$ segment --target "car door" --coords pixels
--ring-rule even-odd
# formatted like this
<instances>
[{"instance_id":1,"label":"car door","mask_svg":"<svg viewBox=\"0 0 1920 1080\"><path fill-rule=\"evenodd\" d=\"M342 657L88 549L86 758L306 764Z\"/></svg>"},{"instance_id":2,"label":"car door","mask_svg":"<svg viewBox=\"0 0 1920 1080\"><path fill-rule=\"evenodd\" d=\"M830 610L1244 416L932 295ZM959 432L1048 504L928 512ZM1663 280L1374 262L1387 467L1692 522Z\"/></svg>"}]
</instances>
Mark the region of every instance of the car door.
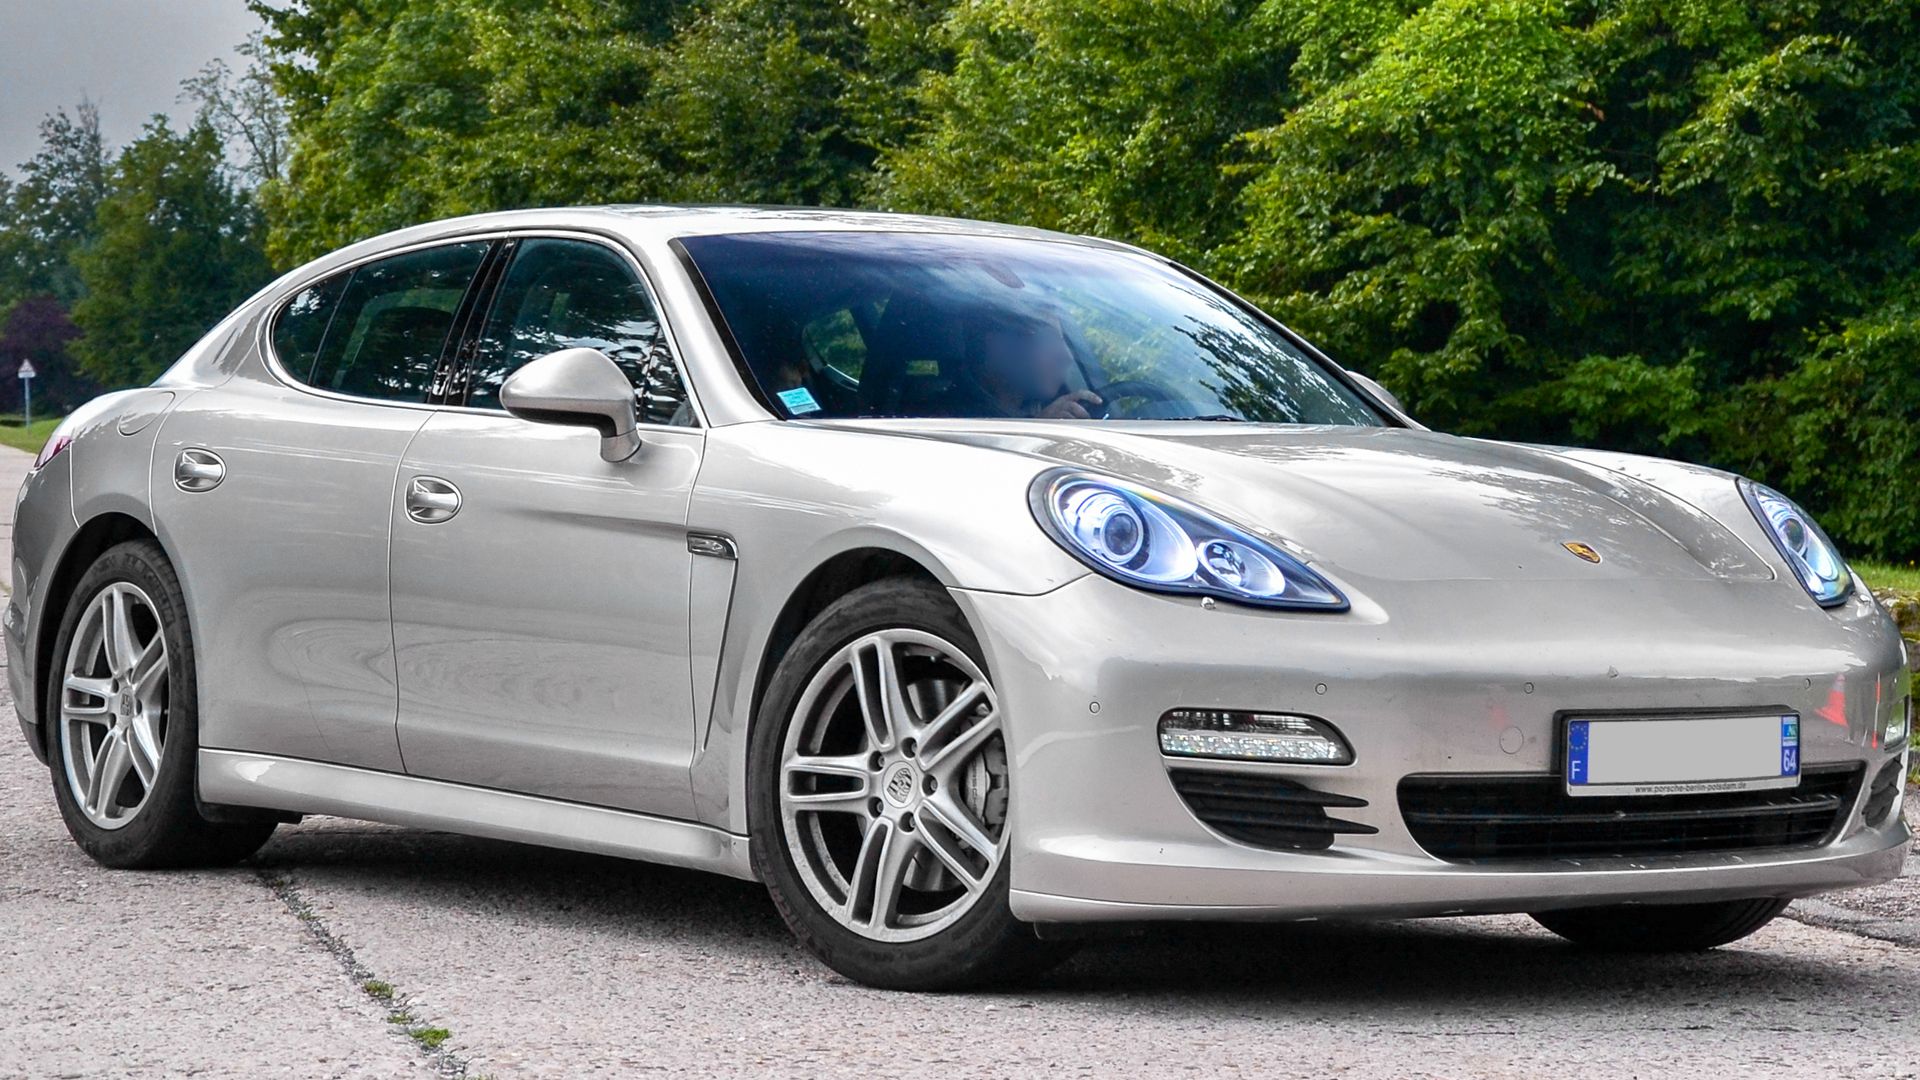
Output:
<instances>
[{"instance_id":1,"label":"car door","mask_svg":"<svg viewBox=\"0 0 1920 1080\"><path fill-rule=\"evenodd\" d=\"M392 493L404 448L431 414L423 403L467 292L492 244L482 241L424 248L360 264L304 286L269 312L266 330L234 379L185 396L158 433L150 488L157 526L178 563L196 638L201 744L396 771L402 770L395 731L396 689L386 568Z\"/></svg>"},{"instance_id":2,"label":"car door","mask_svg":"<svg viewBox=\"0 0 1920 1080\"><path fill-rule=\"evenodd\" d=\"M421 776L675 817L692 817L689 772L693 743L688 621L690 563L684 524L703 445L650 293L630 255L595 239L528 236L514 245L450 399L465 406L435 413L405 453L392 510L392 612L398 669L400 743L409 773ZM625 463L602 461L595 430L522 420L499 410L498 387L518 365L575 345L602 349L630 375L641 407L643 447Z\"/></svg>"}]
</instances>

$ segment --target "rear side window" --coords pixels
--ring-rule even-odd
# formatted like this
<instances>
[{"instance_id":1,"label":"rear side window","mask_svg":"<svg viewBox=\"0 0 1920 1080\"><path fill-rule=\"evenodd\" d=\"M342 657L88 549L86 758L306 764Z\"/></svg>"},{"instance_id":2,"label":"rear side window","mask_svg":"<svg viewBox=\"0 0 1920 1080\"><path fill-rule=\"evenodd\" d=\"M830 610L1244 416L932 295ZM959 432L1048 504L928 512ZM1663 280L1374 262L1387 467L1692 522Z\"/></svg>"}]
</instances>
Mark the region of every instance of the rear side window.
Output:
<instances>
[{"instance_id":1,"label":"rear side window","mask_svg":"<svg viewBox=\"0 0 1920 1080\"><path fill-rule=\"evenodd\" d=\"M316 284L294 296L277 318L272 339L281 363L292 376L316 388L373 399L410 402L423 402L439 367L459 306L490 245L483 241L425 249L369 263Z\"/></svg>"},{"instance_id":2,"label":"rear side window","mask_svg":"<svg viewBox=\"0 0 1920 1080\"><path fill-rule=\"evenodd\" d=\"M309 376L330 322L337 311L339 298L353 274L349 270L310 286L298 293L282 308L274 323L272 338L275 351L283 367L291 374L304 380Z\"/></svg>"},{"instance_id":3,"label":"rear side window","mask_svg":"<svg viewBox=\"0 0 1920 1080\"><path fill-rule=\"evenodd\" d=\"M624 258L600 244L567 239L541 238L521 241L502 281L465 376L465 405L497 410L499 390L506 377L522 365L554 351L578 346L598 349L615 361L633 384L642 423L684 425L693 424L685 390L668 349L658 315L647 289Z\"/></svg>"}]
</instances>

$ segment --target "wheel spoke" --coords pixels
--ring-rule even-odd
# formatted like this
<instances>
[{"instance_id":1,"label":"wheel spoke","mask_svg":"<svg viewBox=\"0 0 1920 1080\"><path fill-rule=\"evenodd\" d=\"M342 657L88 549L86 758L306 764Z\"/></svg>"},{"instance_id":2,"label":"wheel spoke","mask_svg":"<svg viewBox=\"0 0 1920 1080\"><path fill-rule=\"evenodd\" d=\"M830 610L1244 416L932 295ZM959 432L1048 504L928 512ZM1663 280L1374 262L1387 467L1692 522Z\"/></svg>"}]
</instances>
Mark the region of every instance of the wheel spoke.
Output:
<instances>
[{"instance_id":1,"label":"wheel spoke","mask_svg":"<svg viewBox=\"0 0 1920 1080\"><path fill-rule=\"evenodd\" d=\"M783 765L783 799L794 811L866 813L868 801L872 794L867 754L844 756L795 756ZM822 779L833 785L819 791ZM847 788L847 780L857 781L857 786ZM817 790L800 790L809 786Z\"/></svg>"},{"instance_id":2,"label":"wheel spoke","mask_svg":"<svg viewBox=\"0 0 1920 1080\"><path fill-rule=\"evenodd\" d=\"M157 711L160 706L159 696L167 675L166 653L163 633L157 631L154 637L140 653L133 665L130 681L135 698L146 711Z\"/></svg>"},{"instance_id":3,"label":"wheel spoke","mask_svg":"<svg viewBox=\"0 0 1920 1080\"><path fill-rule=\"evenodd\" d=\"M144 787L151 789L156 778L161 758L162 748L158 730L151 713L144 711L135 716L130 726L130 737L126 739L130 751L132 767L139 776Z\"/></svg>"},{"instance_id":4,"label":"wheel spoke","mask_svg":"<svg viewBox=\"0 0 1920 1080\"><path fill-rule=\"evenodd\" d=\"M974 709L961 712L946 725L953 733L922 759L922 768L944 777L950 774L963 763L1000 729L999 712L990 706L985 716Z\"/></svg>"},{"instance_id":5,"label":"wheel spoke","mask_svg":"<svg viewBox=\"0 0 1920 1080\"><path fill-rule=\"evenodd\" d=\"M864 923L876 929L886 929L893 922L898 909L899 896L916 842L885 819L875 819L867 831L850 880L852 888L848 900L848 915L851 921Z\"/></svg>"},{"instance_id":6,"label":"wheel spoke","mask_svg":"<svg viewBox=\"0 0 1920 1080\"><path fill-rule=\"evenodd\" d=\"M919 738L923 760L937 759L941 746L981 718L980 707L985 704L990 715L992 708L989 687L983 682L973 681L953 697L945 707L922 729Z\"/></svg>"},{"instance_id":7,"label":"wheel spoke","mask_svg":"<svg viewBox=\"0 0 1920 1080\"><path fill-rule=\"evenodd\" d=\"M110 587L103 597L101 640L110 672L121 679L129 678L134 664L141 653L133 637L132 622L127 604L127 592L124 588Z\"/></svg>"},{"instance_id":8,"label":"wheel spoke","mask_svg":"<svg viewBox=\"0 0 1920 1080\"><path fill-rule=\"evenodd\" d=\"M131 758L124 729L115 729L107 735L94 757L93 772L89 778L84 801L85 809L94 814L104 814L109 808L108 804L116 795L131 767Z\"/></svg>"},{"instance_id":9,"label":"wheel spoke","mask_svg":"<svg viewBox=\"0 0 1920 1080\"><path fill-rule=\"evenodd\" d=\"M945 822L929 804L922 810L923 827L920 831L921 844L929 851L960 881L965 889L970 892L976 891L985 883L979 871L964 859L951 840L925 827L925 819L932 818L936 824L945 827Z\"/></svg>"},{"instance_id":10,"label":"wheel spoke","mask_svg":"<svg viewBox=\"0 0 1920 1080\"><path fill-rule=\"evenodd\" d=\"M948 792L943 791L926 800L921 810L923 816L931 816L943 828L985 860L992 860L997 851L997 843L974 818L971 812L951 797ZM942 854L936 849L936 855Z\"/></svg>"},{"instance_id":11,"label":"wheel spoke","mask_svg":"<svg viewBox=\"0 0 1920 1080\"><path fill-rule=\"evenodd\" d=\"M86 676L68 675L64 681L64 688L69 694L78 693L98 700L94 702L78 702L63 700L60 707L64 718L94 723L109 723L111 680Z\"/></svg>"},{"instance_id":12,"label":"wheel spoke","mask_svg":"<svg viewBox=\"0 0 1920 1080\"><path fill-rule=\"evenodd\" d=\"M883 637L857 643L851 657L861 711L866 722L870 744L877 749L890 749L901 735L905 726L911 724L912 716L904 695L896 656L891 642Z\"/></svg>"}]
</instances>

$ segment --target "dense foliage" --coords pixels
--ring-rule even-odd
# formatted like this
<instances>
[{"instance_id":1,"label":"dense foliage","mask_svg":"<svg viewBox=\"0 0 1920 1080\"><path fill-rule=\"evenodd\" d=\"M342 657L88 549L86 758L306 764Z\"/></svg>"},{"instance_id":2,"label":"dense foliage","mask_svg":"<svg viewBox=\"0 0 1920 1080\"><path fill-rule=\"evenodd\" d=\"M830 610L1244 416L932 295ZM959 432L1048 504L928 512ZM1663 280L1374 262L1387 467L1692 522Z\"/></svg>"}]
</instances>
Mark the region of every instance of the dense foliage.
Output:
<instances>
[{"instance_id":1,"label":"dense foliage","mask_svg":"<svg viewBox=\"0 0 1920 1080\"><path fill-rule=\"evenodd\" d=\"M224 174L220 143L212 128L203 124L179 135L157 119L115 161L109 192L96 209L94 238L72 257L86 294L73 305L73 319L84 331L73 347L81 369L106 385L131 385L152 379L157 366L178 355L269 277L266 259L255 241L255 216L244 194Z\"/></svg>"},{"instance_id":2,"label":"dense foliage","mask_svg":"<svg viewBox=\"0 0 1920 1080\"><path fill-rule=\"evenodd\" d=\"M1377 375L1431 425L1465 434L1601 445L1699 460L1760 476L1800 497L1852 550L1905 559L1920 555L1920 119L1920 0L579 0L258 0L288 139L271 146L272 168L231 170L255 190L234 212L264 215L267 253L282 267L375 232L432 217L523 205L662 200L860 205L987 217L1112 236L1160 249L1253 296L1354 367ZM91 275L167 241L157 229L108 255L95 238L116 212L107 190L131 177L69 128L49 129L46 169L26 168L0 202L29 232L0 221L0 306L29 291L72 304L84 338L119 340L84 303ZM217 108L202 115L232 145L239 129ZM134 378L138 366L97 366L106 379Z\"/></svg>"},{"instance_id":3,"label":"dense foliage","mask_svg":"<svg viewBox=\"0 0 1920 1080\"><path fill-rule=\"evenodd\" d=\"M87 104L44 120L41 150L20 168L17 182L0 173L0 402L10 411L21 407L20 365L33 363L36 415L67 411L105 388L146 383L271 275L260 240L264 225L248 185L276 174L286 133L263 62L238 75L217 61L187 82L185 90L200 106L193 126L179 133L157 116L134 142L116 153L101 138L97 110ZM242 50L257 56L258 40Z\"/></svg>"}]
</instances>

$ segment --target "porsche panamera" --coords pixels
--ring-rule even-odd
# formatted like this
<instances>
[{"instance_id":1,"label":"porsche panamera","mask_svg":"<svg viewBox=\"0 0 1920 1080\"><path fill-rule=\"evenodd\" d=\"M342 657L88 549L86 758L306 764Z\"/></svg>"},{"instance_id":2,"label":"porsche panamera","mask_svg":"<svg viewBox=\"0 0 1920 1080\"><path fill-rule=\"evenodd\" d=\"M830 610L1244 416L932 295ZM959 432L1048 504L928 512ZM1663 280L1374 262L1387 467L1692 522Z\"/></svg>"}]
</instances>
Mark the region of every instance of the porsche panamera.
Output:
<instances>
[{"instance_id":1,"label":"porsche panamera","mask_svg":"<svg viewBox=\"0 0 1920 1080\"><path fill-rule=\"evenodd\" d=\"M43 448L19 495L5 638L19 717L76 843L104 865L131 868L234 862L305 813L354 817L651 860L762 881L801 942L835 970L878 987L943 988L1014 979L1056 961L1088 924L1522 912L1589 948L1711 948L1754 932L1796 897L1897 876L1911 688L1900 636L1811 517L1773 488L1706 468L1638 456L1461 438L1425 429L1388 393L1205 277L1128 245L979 222L833 211L608 206L511 212L426 224L354 245L293 271L235 310L150 386L109 394L70 415Z\"/></svg>"}]
</instances>

